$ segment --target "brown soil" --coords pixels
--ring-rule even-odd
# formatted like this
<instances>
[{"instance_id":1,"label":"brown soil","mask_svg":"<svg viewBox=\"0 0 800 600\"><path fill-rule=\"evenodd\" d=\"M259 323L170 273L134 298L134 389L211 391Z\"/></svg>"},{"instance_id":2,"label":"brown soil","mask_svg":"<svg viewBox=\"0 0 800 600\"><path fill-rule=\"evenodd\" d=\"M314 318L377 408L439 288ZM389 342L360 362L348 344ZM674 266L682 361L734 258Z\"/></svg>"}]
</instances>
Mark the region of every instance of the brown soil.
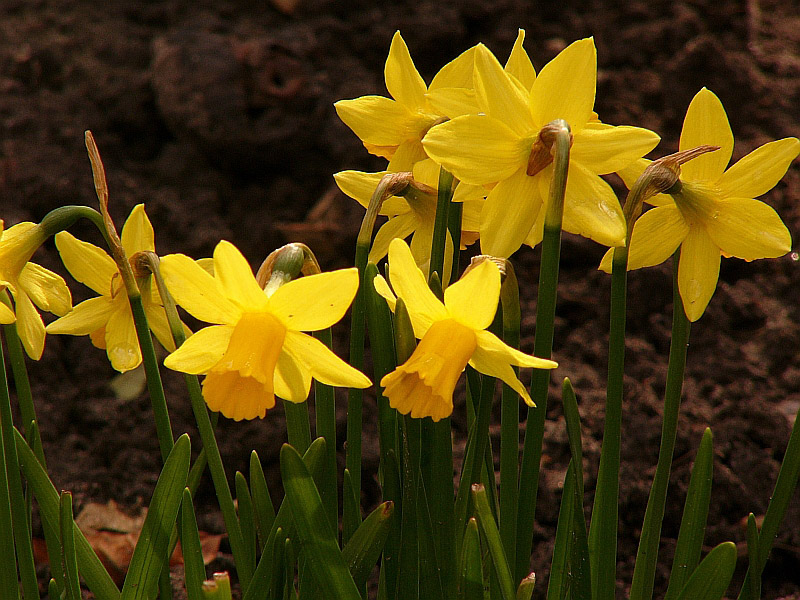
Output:
<instances>
[{"instance_id":1,"label":"brown soil","mask_svg":"<svg viewBox=\"0 0 800 600\"><path fill-rule=\"evenodd\" d=\"M342 169L378 170L381 166L337 118L331 104L338 99L385 92L381 71L392 33L400 28L422 73L428 80L443 63L479 40L506 57L519 27L527 29L527 48L537 68L573 39L593 34L600 56L596 112L608 123L647 126L663 135L658 155L674 151L687 103L703 85L716 92L726 106L737 141L735 159L768 140L800 134L800 10L793 0L604 2L525 3L508 0L462 0L456 3L351 1L300 0L294 13L281 14L272 3L190 1L99 3L83 0L6 0L0 8L0 214L7 224L40 218L63 203L96 205L82 131L92 129L107 167L115 219L120 223L134 205L143 201L156 228L159 252L207 256L221 237L235 242L255 266L274 247L297 238L310 244L326 268L351 265L354 239L362 211L336 191L331 174ZM705 426L715 433L715 472L707 545L731 539L743 546L742 517L765 510L800 399L800 322L796 299L800 275L796 256L754 263L724 260L718 290L705 316L693 327L675 461L663 535L663 566L670 565L691 463ZM30 367L50 472L57 486L74 491L79 502L113 499L126 506L148 501L159 469L159 455L146 394L130 402L117 401L107 385L114 375L103 354L83 339L49 336L43 361ZM638 535L658 449L671 311L670 267L665 266L631 274L620 500L619 588L630 582ZM595 269L603 250L590 242L565 235L554 356L562 363L553 381L570 375L578 393L583 421L588 491L593 489L602 431L607 346L609 278ZM559 402L550 402L545 463L532 568L540 575L537 596L542 598L568 449ZM249 450L257 448L277 492L277 451L285 436L281 410L256 423L221 422L219 437L229 473L245 468ZM765 573L764 598L800 597L800 507L795 497ZM779 211L792 232L800 232L800 172L795 166L766 200ZM538 251L524 250L516 259L526 302L524 348L531 349ZM194 432L191 413L178 377L165 372L174 430ZM376 503L374 410L367 406L365 508ZM199 495L202 528L220 530L210 484ZM36 260L63 273L51 245ZM76 236L97 240L89 227L77 227ZM346 349L345 327L338 328L337 349ZM657 589L663 590L668 566L657 572ZM77 302L88 295L78 284L72 286Z\"/></svg>"}]
</instances>

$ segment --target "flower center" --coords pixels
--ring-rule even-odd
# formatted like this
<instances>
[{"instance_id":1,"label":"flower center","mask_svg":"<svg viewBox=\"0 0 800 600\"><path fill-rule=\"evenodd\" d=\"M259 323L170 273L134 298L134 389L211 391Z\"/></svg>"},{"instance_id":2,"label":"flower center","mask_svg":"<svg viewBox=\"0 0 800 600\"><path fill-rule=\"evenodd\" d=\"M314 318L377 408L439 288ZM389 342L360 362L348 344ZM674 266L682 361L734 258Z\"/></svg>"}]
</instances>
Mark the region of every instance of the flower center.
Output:
<instances>
[{"instance_id":1,"label":"flower center","mask_svg":"<svg viewBox=\"0 0 800 600\"><path fill-rule=\"evenodd\" d=\"M274 371L285 339L286 327L271 313L260 312L256 313L244 313L235 326L226 351L220 360L212 367L203 383L203 394L210 408L236 420L264 417L267 409L275 406L274 387Z\"/></svg>"},{"instance_id":2,"label":"flower center","mask_svg":"<svg viewBox=\"0 0 800 600\"><path fill-rule=\"evenodd\" d=\"M672 197L685 220L691 223L700 224L717 218L719 212L716 206L720 194L714 189L706 185L695 182L682 182L682 186L679 192L672 194Z\"/></svg>"},{"instance_id":3,"label":"flower center","mask_svg":"<svg viewBox=\"0 0 800 600\"><path fill-rule=\"evenodd\" d=\"M394 371L383 378L381 382L391 406L403 414L411 413L412 418L420 418L430 416L435 422L450 415L453 407L452 396L457 380L477 347L477 339L473 330L451 319L447 319L434 323L424 335L411 357Z\"/></svg>"}]
</instances>

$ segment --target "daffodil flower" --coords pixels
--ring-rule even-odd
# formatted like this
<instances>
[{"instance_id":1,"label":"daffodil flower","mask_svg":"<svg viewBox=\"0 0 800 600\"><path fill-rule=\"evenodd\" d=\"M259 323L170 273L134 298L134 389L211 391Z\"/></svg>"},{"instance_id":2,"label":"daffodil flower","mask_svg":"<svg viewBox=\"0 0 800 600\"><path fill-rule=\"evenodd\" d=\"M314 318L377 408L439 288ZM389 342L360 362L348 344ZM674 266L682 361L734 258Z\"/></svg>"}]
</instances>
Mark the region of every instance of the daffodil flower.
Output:
<instances>
[{"instance_id":1,"label":"daffodil flower","mask_svg":"<svg viewBox=\"0 0 800 600\"><path fill-rule=\"evenodd\" d=\"M161 261L161 270L168 287L178 303L199 320L214 324L196 332L181 347L166 358L164 365L171 369L192 374L205 374L203 394L209 408L235 420L262 418L275 404L275 395L298 404L308 397L312 377L327 385L364 388L372 384L367 377L341 360L322 343L301 331L317 331L328 327L340 320L354 298L358 285L358 274L355 268L307 276L283 284L269 296L258 284L245 258L230 242L222 241L216 247L213 258L214 277L185 254L167 255Z\"/></svg>"},{"instance_id":2,"label":"daffodil flower","mask_svg":"<svg viewBox=\"0 0 800 600\"><path fill-rule=\"evenodd\" d=\"M649 200L657 207L644 213L635 223L629 249L628 270L660 264L681 247L678 271L678 284L686 315L692 322L702 316L716 288L722 255L747 260L781 257L791 249L791 235L775 211L765 203L754 199L772 189L784 175L792 161L800 154L800 139L786 138L760 146L727 169L734 147L734 139L722 102L710 90L703 88L690 103L683 125L680 141L680 151L704 145L719 146L719 150L698 157L683 165L680 177L682 190L671 196L662 194ZM612 258L609 252L604 258L600 268L610 273ZM629 180L635 173L628 171L625 178Z\"/></svg>"},{"instance_id":3,"label":"daffodil flower","mask_svg":"<svg viewBox=\"0 0 800 600\"><path fill-rule=\"evenodd\" d=\"M429 263L437 201L434 195L419 194L415 196L393 197L384 202L379 214L390 217L378 230L369 253L369 261L376 263L386 256L391 239L411 237L411 250L417 264L425 271ZM486 189L462 183L456 187L453 201L463 203L461 244L463 248L477 239L481 211ZM376 187L383 176L390 172L367 173L355 171L343 171L333 176L342 192L354 199L366 208ZM435 190L438 185L439 167L430 158L415 163L413 170L414 180ZM452 241L448 235L448 247L445 257L452 257Z\"/></svg>"},{"instance_id":4,"label":"daffodil flower","mask_svg":"<svg viewBox=\"0 0 800 600\"><path fill-rule=\"evenodd\" d=\"M340 118L362 141L369 152L390 159L390 172L410 171L414 163L425 158L420 140L432 126L441 120L476 111L472 84L473 57L474 47L464 52L439 71L428 87L416 69L407 47L400 33L396 32L392 40L384 71L386 86L392 99L374 95L336 102L335 107Z\"/></svg>"},{"instance_id":5,"label":"daffodil flower","mask_svg":"<svg viewBox=\"0 0 800 600\"><path fill-rule=\"evenodd\" d=\"M141 353L128 297L116 263L104 250L90 243L82 241L67 232L60 232L55 237L56 244L64 264L75 279L89 287L99 295L75 306L72 311L47 326L47 332L53 334L88 335L95 346L105 350L113 368L121 372L132 370L142 362ZM144 209L143 204L134 207L123 227L121 241L126 254L130 258L140 252L155 252L154 231ZM168 350L174 350L174 344L164 310L156 290L146 284L142 291L142 302L149 325L159 342Z\"/></svg>"},{"instance_id":6,"label":"daffodil flower","mask_svg":"<svg viewBox=\"0 0 800 600\"><path fill-rule=\"evenodd\" d=\"M63 278L51 271L29 261L33 254L45 240L47 236L41 226L30 222L22 222L3 231L3 222L0 220L0 290L8 290L13 298L15 310L0 301L0 324L8 324L16 322L18 333L27 354L36 361L42 356L45 340L45 327L40 315L34 305L42 309L60 316L66 313L72 308L71 294Z\"/></svg>"},{"instance_id":7,"label":"daffodil flower","mask_svg":"<svg viewBox=\"0 0 800 600\"><path fill-rule=\"evenodd\" d=\"M406 304L414 332L420 342L410 358L380 381L391 406L401 413L417 418L429 416L435 421L449 416L453 409L453 392L458 378L468 363L481 372L500 379L517 392L530 406L534 404L527 391L515 374L512 365L545 369L555 368L557 363L525 354L505 344L496 336L485 329L491 324L497 309L501 283L499 268L489 260L482 262L445 290L443 303L431 292L422 273L415 264L409 248L402 239L394 239L389 247L389 275L394 291ZM375 280L376 290L385 297L393 310L397 299L385 280L378 276Z\"/></svg>"},{"instance_id":8,"label":"daffodil flower","mask_svg":"<svg viewBox=\"0 0 800 600\"><path fill-rule=\"evenodd\" d=\"M463 115L431 129L422 141L426 153L461 181L477 185L495 185L487 197L482 216L480 234L482 251L491 255L508 257L524 243L533 245L541 240L542 208L547 202L553 173L552 156L539 137L542 129L553 120L562 119L569 123L573 136L563 218L563 230L585 236L608 246L625 245L625 223L619 203L613 191L600 175L617 171L650 151L660 140L656 134L646 129L623 126L615 127L598 122L593 111L596 86L596 52L593 40L589 38L572 43L535 75L532 67L520 70L520 60L504 70L490 51L480 44L475 51L475 90L481 114Z\"/></svg>"}]
</instances>

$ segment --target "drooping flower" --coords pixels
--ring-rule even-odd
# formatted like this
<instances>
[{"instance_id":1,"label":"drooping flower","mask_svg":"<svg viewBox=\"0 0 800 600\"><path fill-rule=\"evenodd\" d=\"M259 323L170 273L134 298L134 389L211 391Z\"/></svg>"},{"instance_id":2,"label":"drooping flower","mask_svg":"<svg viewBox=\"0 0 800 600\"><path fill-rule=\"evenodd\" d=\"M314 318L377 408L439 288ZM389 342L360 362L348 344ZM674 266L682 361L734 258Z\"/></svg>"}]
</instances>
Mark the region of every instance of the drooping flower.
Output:
<instances>
[{"instance_id":1,"label":"drooping flower","mask_svg":"<svg viewBox=\"0 0 800 600\"><path fill-rule=\"evenodd\" d=\"M598 122L593 111L596 86L596 52L593 40L589 38L572 43L542 69L538 76L531 70L525 76L512 74L515 69L504 70L490 51L480 44L475 51L475 90L481 114L463 115L431 129L422 141L427 154L462 181L478 185L496 184L488 195L481 219L481 248L486 254L508 257L524 243L533 245L541 240L541 214L548 200L553 171L552 156L539 134L554 119L563 119L569 124L573 136L564 208L563 227L566 231L582 235L609 246L624 245L625 224L619 203L611 188L599 175L617 171L652 150L660 140L656 134L646 129L623 126L616 127ZM530 87L518 78L534 79Z\"/></svg>"},{"instance_id":2,"label":"drooping flower","mask_svg":"<svg viewBox=\"0 0 800 600\"><path fill-rule=\"evenodd\" d=\"M388 221L379 228L372 245L369 256L371 262L376 263L386 256L391 239L411 237L411 250L418 266L426 271L430 256L437 200L435 194L438 183L439 167L428 158L415 163L413 170L414 180L429 187L432 194L419 193L402 197L393 197L384 202L379 214L388 216ZM455 188L453 202L463 203L461 248L473 242L477 237L481 210L486 191L483 187L461 184ZM368 173L353 171L344 171L333 175L341 191L356 200L366 208L378 183L389 172ZM452 241L448 234L446 257L452 257Z\"/></svg>"},{"instance_id":3,"label":"drooping flower","mask_svg":"<svg viewBox=\"0 0 800 600\"><path fill-rule=\"evenodd\" d=\"M756 149L728 168L735 140L722 103L710 90L703 88L693 99L687 110L680 139L680 151L704 145L719 146L718 150L698 157L683 165L680 177L681 191L670 196L661 193L648 201L658 206L643 214L635 223L629 249L628 270L661 264L680 246L678 284L686 315L691 322L702 316L716 288L722 255L747 260L781 257L791 249L791 235L773 208L755 198L771 190L784 175L792 161L800 154L800 139L786 138L768 143ZM640 164L638 174L629 170L624 173L629 186L647 165ZM612 257L608 252L601 264L601 269L610 273Z\"/></svg>"},{"instance_id":4,"label":"drooping flower","mask_svg":"<svg viewBox=\"0 0 800 600\"><path fill-rule=\"evenodd\" d=\"M341 319L354 297L358 286L358 271L353 268L303 277L282 285L270 296L259 286L245 258L231 243L222 240L214 251L214 277L186 255L167 255L161 261L161 270L168 287L178 303L199 320L214 324L197 331L181 347L166 358L164 365L171 369L192 374L205 374L203 394L209 408L235 420L262 418L275 404L275 395L297 404L308 397L312 377L327 385L364 388L372 384L367 377L341 360L321 342L301 331L317 331L328 327Z\"/></svg>"},{"instance_id":5,"label":"drooping flower","mask_svg":"<svg viewBox=\"0 0 800 600\"><path fill-rule=\"evenodd\" d=\"M472 81L474 47L467 50L442 68L428 87L415 67L407 47L400 33L396 32L392 40L384 71L386 86L391 98L374 95L365 96L350 100L342 100L335 103L336 112L342 120L362 141L369 152L390 159L390 172L410 171L414 163L426 157L420 141L427 131L435 124L445 119L476 111Z\"/></svg>"},{"instance_id":6,"label":"drooping flower","mask_svg":"<svg viewBox=\"0 0 800 600\"><path fill-rule=\"evenodd\" d=\"M113 368L121 372L132 370L141 363L142 358L130 304L117 264L104 250L90 243L82 241L64 230L55 236L56 244L64 264L74 278L89 287L99 295L75 306L72 311L48 325L47 332L53 334L88 335L95 346L105 350ZM145 212L143 203L134 207L124 225L121 236L122 245L129 259L139 252L155 252L153 228ZM159 294L148 280L142 282L142 302L150 328L163 346L171 352L175 347Z\"/></svg>"},{"instance_id":7,"label":"drooping flower","mask_svg":"<svg viewBox=\"0 0 800 600\"><path fill-rule=\"evenodd\" d=\"M431 292L422 273L415 264L409 248L402 239L394 239L389 247L389 275L394 291L406 304L415 334L421 341L409 359L383 378L381 383L392 407L415 418L430 416L435 422L450 415L453 409L452 394L459 376L468 363L481 372L500 379L517 392L530 406L534 403L512 369L512 365L545 369L555 368L557 363L525 354L505 344L497 336L485 330L491 323L497 310L501 281L498 267L489 260L483 261L456 282L445 289L443 303ZM383 278L375 279L376 290L385 297L393 310L396 299Z\"/></svg>"},{"instance_id":8,"label":"drooping flower","mask_svg":"<svg viewBox=\"0 0 800 600\"><path fill-rule=\"evenodd\" d=\"M46 239L47 235L41 226L30 222L23 222L4 230L0 220L0 289L7 289L13 298L14 305L13 310L0 301L0 323L7 324L15 321L20 339L28 355L36 361L42 356L45 340L45 327L40 315L34 305L42 309L60 316L67 313L72 306L71 294L63 278L51 271L29 261L35 251Z\"/></svg>"}]
</instances>

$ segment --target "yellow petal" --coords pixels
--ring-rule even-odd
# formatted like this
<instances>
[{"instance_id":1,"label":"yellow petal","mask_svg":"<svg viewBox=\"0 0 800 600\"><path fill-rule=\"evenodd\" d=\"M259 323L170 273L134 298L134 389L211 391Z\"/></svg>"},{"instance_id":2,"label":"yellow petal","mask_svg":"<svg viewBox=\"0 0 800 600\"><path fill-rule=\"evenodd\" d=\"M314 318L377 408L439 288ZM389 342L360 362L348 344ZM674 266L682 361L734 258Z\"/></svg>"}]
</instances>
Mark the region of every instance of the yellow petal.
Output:
<instances>
[{"instance_id":1,"label":"yellow petal","mask_svg":"<svg viewBox=\"0 0 800 600\"><path fill-rule=\"evenodd\" d=\"M487 331L476 331L478 346L470 362L477 370L495 377L499 378L520 394L529 405L533 405L529 395L517 378L511 366L530 367L542 369L552 369L558 366L556 362L528 355L505 344L495 335Z\"/></svg>"},{"instance_id":2,"label":"yellow petal","mask_svg":"<svg viewBox=\"0 0 800 600\"><path fill-rule=\"evenodd\" d=\"M607 246L621 246L625 244L626 224L619 201L610 186L601 178L578 163L571 163L567 183L563 219L563 230L583 236ZM551 172L552 166L545 171Z\"/></svg>"},{"instance_id":3,"label":"yellow petal","mask_svg":"<svg viewBox=\"0 0 800 600\"><path fill-rule=\"evenodd\" d=\"M359 285L359 277L356 267L302 277L289 282L279 287L269 299L269 311L281 319L288 329L299 331L316 331L329 327L341 319L352 302Z\"/></svg>"},{"instance_id":4,"label":"yellow petal","mask_svg":"<svg viewBox=\"0 0 800 600\"><path fill-rule=\"evenodd\" d=\"M480 109L487 115L501 121L510 127L518 136L529 136L538 133L530 113L527 96L512 81L494 56L484 45L480 44L475 52L475 81L476 95Z\"/></svg>"},{"instance_id":5,"label":"yellow petal","mask_svg":"<svg viewBox=\"0 0 800 600\"><path fill-rule=\"evenodd\" d=\"M521 83L525 90L529 91L536 79L536 72L528 55L523 46L525 35L525 30L519 29L518 34L508 60L505 66L505 71L514 77Z\"/></svg>"},{"instance_id":6,"label":"yellow petal","mask_svg":"<svg viewBox=\"0 0 800 600\"><path fill-rule=\"evenodd\" d=\"M59 275L34 263L28 262L22 270L19 277L19 283L35 304L42 309L57 315L62 316L71 310L72 306L71 294L63 278Z\"/></svg>"},{"instance_id":7,"label":"yellow petal","mask_svg":"<svg viewBox=\"0 0 800 600\"><path fill-rule=\"evenodd\" d=\"M17 332L29 357L35 360L39 360L43 352L45 340L45 327L39 314L31 301L25 293L19 291L13 294L15 303L16 323Z\"/></svg>"},{"instance_id":8,"label":"yellow petal","mask_svg":"<svg viewBox=\"0 0 800 600\"><path fill-rule=\"evenodd\" d=\"M296 361L304 364L314 378L323 384L340 387L365 388L371 385L371 380L362 373L349 365L337 356L320 341L308 335L291 330L287 331L284 348Z\"/></svg>"},{"instance_id":9,"label":"yellow petal","mask_svg":"<svg viewBox=\"0 0 800 600\"><path fill-rule=\"evenodd\" d=\"M63 231L55 235L55 242L65 267L75 279L87 286L100 295L111 295L112 277L118 276L118 269L112 258L100 248L90 243L79 240L68 232Z\"/></svg>"},{"instance_id":10,"label":"yellow petal","mask_svg":"<svg viewBox=\"0 0 800 600\"><path fill-rule=\"evenodd\" d=\"M657 207L645 212L635 223L629 248L628 265L628 270L652 266L660 264L669 258L688 235L689 229L675 204L669 206ZM613 249L609 249L599 268L607 273L611 273Z\"/></svg>"},{"instance_id":11,"label":"yellow petal","mask_svg":"<svg viewBox=\"0 0 800 600\"><path fill-rule=\"evenodd\" d=\"M160 262L160 268L168 289L177 303L198 319L205 322L220 324L232 324L237 321L242 311L228 300L222 287L217 279L188 256L181 254L172 254L162 258Z\"/></svg>"},{"instance_id":12,"label":"yellow petal","mask_svg":"<svg viewBox=\"0 0 800 600\"><path fill-rule=\"evenodd\" d=\"M224 354L228 346L235 326L227 325L216 325L204 328L193 334L174 352L164 359L164 366L170 369L190 374L201 374L209 372L213 366L217 364Z\"/></svg>"},{"instance_id":13,"label":"yellow petal","mask_svg":"<svg viewBox=\"0 0 800 600\"><path fill-rule=\"evenodd\" d=\"M408 172L412 170L413 166L416 162L427 158L419 137L402 142L397 148L390 160L387 170L390 172Z\"/></svg>"},{"instance_id":14,"label":"yellow petal","mask_svg":"<svg viewBox=\"0 0 800 600\"><path fill-rule=\"evenodd\" d=\"M397 238L391 242L389 250L389 272L392 285L397 295L403 299L407 306L416 337L421 337L434 321L447 317L447 312L444 306L431 291L423 274L415 263L409 247L403 240Z\"/></svg>"},{"instance_id":15,"label":"yellow petal","mask_svg":"<svg viewBox=\"0 0 800 600\"><path fill-rule=\"evenodd\" d=\"M684 120L679 148L682 152L702 145L720 146L719 150L704 154L682 165L682 179L686 181L699 181L716 182L722 175L728 165L733 151L734 139L724 107L718 97L706 88L702 88L695 96L689 106Z\"/></svg>"},{"instance_id":16,"label":"yellow petal","mask_svg":"<svg viewBox=\"0 0 800 600\"><path fill-rule=\"evenodd\" d=\"M54 334L87 335L105 326L111 315L116 309L115 303L107 296L101 296L89 299L75 306L69 313L47 325L46 329L47 333Z\"/></svg>"},{"instance_id":17,"label":"yellow petal","mask_svg":"<svg viewBox=\"0 0 800 600\"><path fill-rule=\"evenodd\" d=\"M334 178L337 185L344 194L354 199L366 208L369 204L372 196L382 177L386 175L388 171L372 173L349 170L334 174ZM392 197L383 202L379 215L391 215L408 212L409 208L405 200L399 197Z\"/></svg>"},{"instance_id":18,"label":"yellow petal","mask_svg":"<svg viewBox=\"0 0 800 600\"><path fill-rule=\"evenodd\" d=\"M660 137L652 131L643 128L626 126L606 126L600 128L596 127L586 128L573 137L573 144L570 157L571 161L578 162L591 171L600 175L619 171L651 151L660 142Z\"/></svg>"},{"instance_id":19,"label":"yellow petal","mask_svg":"<svg viewBox=\"0 0 800 600\"><path fill-rule=\"evenodd\" d=\"M717 211L706 224L706 228L712 240L725 254L748 260L764 258L774 258L782 256L791 250L791 235L779 216L772 208L763 202L747 198L729 198L716 202Z\"/></svg>"},{"instance_id":20,"label":"yellow petal","mask_svg":"<svg viewBox=\"0 0 800 600\"><path fill-rule=\"evenodd\" d=\"M15 322L16 317L12 309L4 303L0 301L0 324L7 325Z\"/></svg>"},{"instance_id":21,"label":"yellow petal","mask_svg":"<svg viewBox=\"0 0 800 600\"><path fill-rule=\"evenodd\" d=\"M144 251L155 252L154 239L154 233L152 225L144 210L144 204L138 204L132 210L122 229L121 240L124 249L129 259L135 253Z\"/></svg>"},{"instance_id":22,"label":"yellow petal","mask_svg":"<svg viewBox=\"0 0 800 600\"><path fill-rule=\"evenodd\" d=\"M693 322L700 318L705 310L716 288L719 273L720 259L720 250L702 227L695 227L690 230L682 245L678 273L678 281L680 294L683 302L685 313L689 320Z\"/></svg>"},{"instance_id":23,"label":"yellow petal","mask_svg":"<svg viewBox=\"0 0 800 600\"><path fill-rule=\"evenodd\" d=\"M796 138L786 138L765 144L748 154L728 169L718 181L718 187L724 197L755 198L771 190L785 174L792 162L800 153L800 141Z\"/></svg>"},{"instance_id":24,"label":"yellow petal","mask_svg":"<svg viewBox=\"0 0 800 600\"><path fill-rule=\"evenodd\" d=\"M471 184L480 185L497 182L509 177L522 166L527 164L528 157L533 143L533 139L522 138L501 121L482 115L465 115L431 128L423 140L423 145L428 155L452 173L460 180Z\"/></svg>"},{"instance_id":25,"label":"yellow petal","mask_svg":"<svg viewBox=\"0 0 800 600\"><path fill-rule=\"evenodd\" d=\"M373 281L373 285L376 292L386 300L392 312L394 313L397 299L390 287L382 275L378 274Z\"/></svg>"},{"instance_id":26,"label":"yellow petal","mask_svg":"<svg viewBox=\"0 0 800 600\"><path fill-rule=\"evenodd\" d=\"M107 354L113 368L120 372L125 372L136 368L141 362L141 353L131 310L126 297L117 296L120 300L115 300L115 309L111 314L107 323L105 339Z\"/></svg>"},{"instance_id":27,"label":"yellow petal","mask_svg":"<svg viewBox=\"0 0 800 600\"><path fill-rule=\"evenodd\" d=\"M442 67L434 77L429 87L429 92L440 89L453 88L471 89L473 85L474 55L477 46L473 46L459 55L459 56Z\"/></svg>"},{"instance_id":28,"label":"yellow petal","mask_svg":"<svg viewBox=\"0 0 800 600\"><path fill-rule=\"evenodd\" d=\"M524 242L527 246L534 247L542 241L543 237L544 220L546 215L546 210L544 204L540 209L535 221Z\"/></svg>"},{"instance_id":29,"label":"yellow petal","mask_svg":"<svg viewBox=\"0 0 800 600\"><path fill-rule=\"evenodd\" d=\"M405 140L416 137L422 124L420 115L416 115L403 105L393 100L378 96L364 96L356 99L338 101L334 105L339 117L363 142L377 146L397 146Z\"/></svg>"},{"instance_id":30,"label":"yellow petal","mask_svg":"<svg viewBox=\"0 0 800 600\"><path fill-rule=\"evenodd\" d=\"M573 134L580 132L592 116L596 87L597 58L595 46L592 37L573 42L544 67L538 75L531 89L530 103L534 121L541 127L556 119L565 119L570 126Z\"/></svg>"},{"instance_id":31,"label":"yellow petal","mask_svg":"<svg viewBox=\"0 0 800 600\"><path fill-rule=\"evenodd\" d=\"M485 260L467 273L459 280L446 288L444 293L445 305L451 317L467 327L478 330L486 329L492 322L497 311L501 282L499 270L496 264L490 260Z\"/></svg>"},{"instance_id":32,"label":"yellow petal","mask_svg":"<svg viewBox=\"0 0 800 600\"><path fill-rule=\"evenodd\" d=\"M214 253L214 263L215 277L220 283L228 299L235 304L245 310L260 311L266 307L268 298L256 281L251 268L247 261L238 249L230 242L223 240L217 244Z\"/></svg>"},{"instance_id":33,"label":"yellow petal","mask_svg":"<svg viewBox=\"0 0 800 600\"><path fill-rule=\"evenodd\" d=\"M510 177L498 183L487 196L483 209L480 233L482 252L494 256L507 258L521 246L529 233L537 217L542 201L537 179L541 178L541 173L532 177L527 175L524 166Z\"/></svg>"},{"instance_id":34,"label":"yellow petal","mask_svg":"<svg viewBox=\"0 0 800 600\"><path fill-rule=\"evenodd\" d=\"M398 238L404 239L413 233L416 229L419 223L418 217L412 211L389 219L378 231L373 241L368 258L369 262L377 264L381 259L387 255L390 243L393 239Z\"/></svg>"},{"instance_id":35,"label":"yellow petal","mask_svg":"<svg viewBox=\"0 0 800 600\"><path fill-rule=\"evenodd\" d=\"M424 103L424 95L427 90L425 83L415 67L406 44L398 30L394 35L391 43L389 53L385 64L384 75L387 88L391 96L400 103L410 108L422 107Z\"/></svg>"},{"instance_id":36,"label":"yellow petal","mask_svg":"<svg viewBox=\"0 0 800 600\"><path fill-rule=\"evenodd\" d=\"M310 389L312 376L305 364L297 361L287 352L284 344L276 366L274 380L274 393L279 397L287 401L295 403L304 402L308 397Z\"/></svg>"},{"instance_id":37,"label":"yellow petal","mask_svg":"<svg viewBox=\"0 0 800 600\"><path fill-rule=\"evenodd\" d=\"M446 117L449 119L468 114L475 114L479 111L475 92L470 83L470 89L464 88L446 88L430 89L426 95L426 97L431 108L435 113Z\"/></svg>"}]
</instances>

